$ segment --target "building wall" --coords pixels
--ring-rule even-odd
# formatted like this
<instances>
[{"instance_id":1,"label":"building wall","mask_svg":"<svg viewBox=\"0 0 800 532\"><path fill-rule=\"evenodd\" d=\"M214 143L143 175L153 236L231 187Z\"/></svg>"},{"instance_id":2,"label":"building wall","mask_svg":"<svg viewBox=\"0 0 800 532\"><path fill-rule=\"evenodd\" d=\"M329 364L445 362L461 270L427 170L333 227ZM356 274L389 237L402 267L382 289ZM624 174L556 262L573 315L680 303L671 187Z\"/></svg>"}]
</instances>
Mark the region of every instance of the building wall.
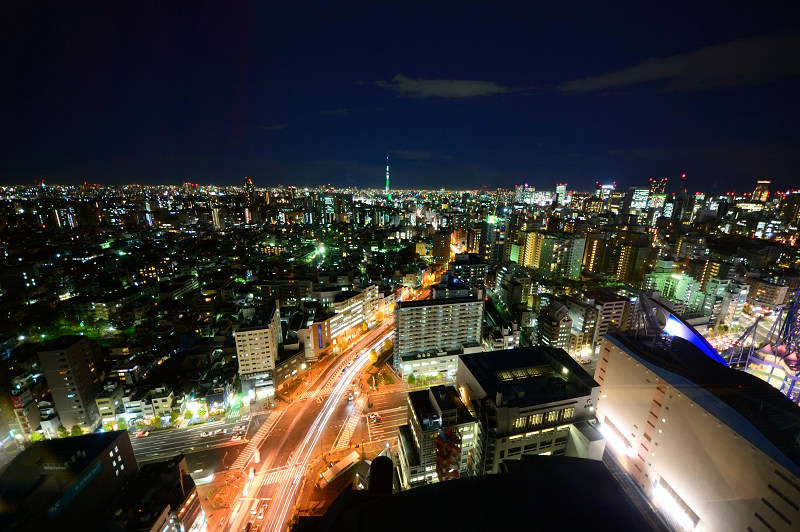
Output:
<instances>
[{"instance_id":1,"label":"building wall","mask_svg":"<svg viewBox=\"0 0 800 532\"><path fill-rule=\"evenodd\" d=\"M271 375L274 370L277 359L280 328L280 318L278 309L276 308L268 324L262 326L244 327L238 330L235 334L237 357L239 365L239 372L243 380L247 380L259 375Z\"/></svg>"},{"instance_id":2,"label":"building wall","mask_svg":"<svg viewBox=\"0 0 800 532\"><path fill-rule=\"evenodd\" d=\"M596 369L595 378L601 385L598 414L611 448L626 470L633 475L646 495L663 501L664 492L674 492L699 520L703 530L765 530L764 521L775 530L797 530L778 515L775 509L794 524L800 523L800 480L744 436L716 417L708 408L728 410L733 417L738 415L712 395L684 378L648 364L607 339L601 351L602 358Z\"/></svg>"},{"instance_id":3,"label":"building wall","mask_svg":"<svg viewBox=\"0 0 800 532\"><path fill-rule=\"evenodd\" d=\"M39 352L39 359L52 394L54 403L62 423L68 429L77 424L92 428L99 420L93 385L96 372L89 341L83 337L79 337L71 344L59 349Z\"/></svg>"},{"instance_id":4,"label":"building wall","mask_svg":"<svg viewBox=\"0 0 800 532\"><path fill-rule=\"evenodd\" d=\"M446 300L436 304L417 306L401 306L396 307L394 358L396 371L402 372L402 360L412 354L440 349L450 350L459 348L465 342L480 342L482 331L483 300L474 300L451 302Z\"/></svg>"}]
</instances>

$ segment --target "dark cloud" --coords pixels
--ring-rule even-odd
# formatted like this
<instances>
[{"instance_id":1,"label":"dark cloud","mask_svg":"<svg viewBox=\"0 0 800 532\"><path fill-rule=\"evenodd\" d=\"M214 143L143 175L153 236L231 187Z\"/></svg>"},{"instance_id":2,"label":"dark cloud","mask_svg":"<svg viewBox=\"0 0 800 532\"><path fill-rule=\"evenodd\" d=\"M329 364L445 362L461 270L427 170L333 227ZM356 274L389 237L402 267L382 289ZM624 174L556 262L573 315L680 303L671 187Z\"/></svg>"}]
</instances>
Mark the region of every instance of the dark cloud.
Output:
<instances>
[{"instance_id":1,"label":"dark cloud","mask_svg":"<svg viewBox=\"0 0 800 532\"><path fill-rule=\"evenodd\" d=\"M259 126L260 129L269 131L273 131L282 130L285 128L285 124L273 124L275 125L271 125Z\"/></svg>"},{"instance_id":2,"label":"dark cloud","mask_svg":"<svg viewBox=\"0 0 800 532\"><path fill-rule=\"evenodd\" d=\"M564 83L558 88L567 92L587 92L600 91L660 80L668 81L664 90L685 91L764 84L785 77L800 73L800 32L794 31L762 35L740 39L664 58L650 58L637 65L597 76L578 79Z\"/></svg>"},{"instance_id":3,"label":"dark cloud","mask_svg":"<svg viewBox=\"0 0 800 532\"><path fill-rule=\"evenodd\" d=\"M400 96L419 98L425 98L434 97L454 99L469 98L501 94L518 90L502 86L490 81L429 79L410 79L400 72L391 81L380 81L374 82L377 86L395 91Z\"/></svg>"},{"instance_id":4,"label":"dark cloud","mask_svg":"<svg viewBox=\"0 0 800 532\"><path fill-rule=\"evenodd\" d=\"M337 109L331 109L321 110L321 114L328 116L347 116L350 112L350 110L345 108L339 108Z\"/></svg>"}]
</instances>

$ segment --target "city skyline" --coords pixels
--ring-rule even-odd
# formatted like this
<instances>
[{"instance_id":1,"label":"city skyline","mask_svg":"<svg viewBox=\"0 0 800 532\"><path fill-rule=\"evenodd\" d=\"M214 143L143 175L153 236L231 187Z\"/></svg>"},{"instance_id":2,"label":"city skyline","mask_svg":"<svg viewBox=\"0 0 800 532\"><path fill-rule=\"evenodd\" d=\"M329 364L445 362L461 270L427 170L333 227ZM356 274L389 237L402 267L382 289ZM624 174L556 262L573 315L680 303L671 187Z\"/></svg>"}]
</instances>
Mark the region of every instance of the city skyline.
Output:
<instances>
[{"instance_id":1,"label":"city skyline","mask_svg":"<svg viewBox=\"0 0 800 532\"><path fill-rule=\"evenodd\" d=\"M261 187L283 185L382 188L385 156L392 158L392 189L509 188L525 182L542 189L563 181L576 190L591 190L595 181L617 183L619 188L647 185L647 179L668 177L672 191L685 172L693 189L716 193L750 190L755 179L771 179L773 191L791 187L800 156L796 153L798 107L792 95L800 64L797 31L800 8L788 2L762 6L739 5L723 12L713 6L672 5L663 11L647 6L599 6L579 3L570 6L482 8L457 12L436 6L417 9L373 6L360 11L331 7L234 7L188 11L176 6L154 8L105 6L101 9L6 7L4 19L15 23L5 33L9 60L4 66L2 148L0 184L32 184L35 180L63 184L182 183L237 185L248 175Z\"/></svg>"}]
</instances>

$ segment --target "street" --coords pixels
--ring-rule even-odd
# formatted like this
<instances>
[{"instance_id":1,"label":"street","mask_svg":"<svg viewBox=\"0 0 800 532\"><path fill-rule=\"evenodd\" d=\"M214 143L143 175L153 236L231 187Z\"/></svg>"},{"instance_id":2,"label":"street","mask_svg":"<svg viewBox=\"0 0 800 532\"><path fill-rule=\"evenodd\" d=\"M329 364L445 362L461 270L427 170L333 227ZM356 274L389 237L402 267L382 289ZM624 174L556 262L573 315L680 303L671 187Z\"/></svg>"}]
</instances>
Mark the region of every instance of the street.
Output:
<instances>
[{"instance_id":1,"label":"street","mask_svg":"<svg viewBox=\"0 0 800 532\"><path fill-rule=\"evenodd\" d=\"M286 406L284 414L265 440L258 453L259 461L253 460L245 465L244 472L251 477L225 520L225 530L239 530L249 522L263 526L267 530L281 530L292 515L298 495L310 478L312 483L316 477L315 465L321 466L326 454L354 446L354 434L363 418L361 411L367 404L367 400L353 384L367 365L370 350L381 348L386 339L392 336L392 322L388 321L365 336L344 353L335 359L298 395L299 399ZM253 511L260 501L270 500L266 514L259 520ZM347 398L352 393L352 400Z\"/></svg>"}]
</instances>

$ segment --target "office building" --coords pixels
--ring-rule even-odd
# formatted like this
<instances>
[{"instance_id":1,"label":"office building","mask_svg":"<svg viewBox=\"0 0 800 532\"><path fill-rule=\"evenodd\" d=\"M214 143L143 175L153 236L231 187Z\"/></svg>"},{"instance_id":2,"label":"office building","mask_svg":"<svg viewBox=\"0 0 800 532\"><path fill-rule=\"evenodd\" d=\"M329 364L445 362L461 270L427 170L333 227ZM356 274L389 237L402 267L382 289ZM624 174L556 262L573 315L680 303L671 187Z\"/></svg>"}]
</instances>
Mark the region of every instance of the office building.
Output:
<instances>
[{"instance_id":1,"label":"office building","mask_svg":"<svg viewBox=\"0 0 800 532\"><path fill-rule=\"evenodd\" d=\"M525 455L537 454L577 456L582 458L601 459L604 448L603 438L591 423L596 419L594 410L599 394L599 385L562 349L539 346L519 349L460 355L457 379L457 388L463 402L480 422L479 461L476 471L480 474L498 473L505 462L519 460Z\"/></svg>"},{"instance_id":2,"label":"office building","mask_svg":"<svg viewBox=\"0 0 800 532\"><path fill-rule=\"evenodd\" d=\"M484 300L472 297L415 301L403 301L396 303L395 320L394 368L400 375L423 374L428 375L433 372L430 367L438 367L438 363L431 360L431 353L445 352L463 348L464 344L480 345L482 333L482 323Z\"/></svg>"},{"instance_id":3,"label":"office building","mask_svg":"<svg viewBox=\"0 0 800 532\"><path fill-rule=\"evenodd\" d=\"M66 336L43 344L38 352L38 357L47 382L50 388L54 403L62 424L65 428L70 429L75 425L79 425L88 430L94 429L101 419L96 405L94 387L99 379L99 373L96 369L91 345L88 339L82 336Z\"/></svg>"},{"instance_id":4,"label":"office building","mask_svg":"<svg viewBox=\"0 0 800 532\"><path fill-rule=\"evenodd\" d=\"M723 360L694 329L663 307L656 306L651 310L658 314L645 331L609 334L606 338L594 376L601 387L598 414L602 429L615 456L676 530L796 530L800 517L800 414L795 404L765 382L752 375L728 368Z\"/></svg>"}]
</instances>

